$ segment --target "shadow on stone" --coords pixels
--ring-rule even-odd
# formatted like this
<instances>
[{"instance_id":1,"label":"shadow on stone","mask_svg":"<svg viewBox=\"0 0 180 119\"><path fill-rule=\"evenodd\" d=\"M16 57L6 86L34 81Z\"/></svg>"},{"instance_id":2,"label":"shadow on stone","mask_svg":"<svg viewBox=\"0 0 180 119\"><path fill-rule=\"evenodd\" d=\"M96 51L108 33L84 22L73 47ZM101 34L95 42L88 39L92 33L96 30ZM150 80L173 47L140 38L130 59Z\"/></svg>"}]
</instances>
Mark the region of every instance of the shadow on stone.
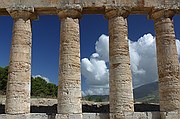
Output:
<instances>
[{"instance_id":1,"label":"shadow on stone","mask_svg":"<svg viewBox=\"0 0 180 119\"><path fill-rule=\"evenodd\" d=\"M47 115L56 114L57 112L57 104L56 104L52 106L31 106L31 111L30 109L31 113L46 113ZM50 117L50 119L51 119L51 118Z\"/></svg>"},{"instance_id":2,"label":"shadow on stone","mask_svg":"<svg viewBox=\"0 0 180 119\"><path fill-rule=\"evenodd\" d=\"M53 114L48 114L48 119L55 119L56 117L56 113L51 113Z\"/></svg>"},{"instance_id":3,"label":"shadow on stone","mask_svg":"<svg viewBox=\"0 0 180 119\"><path fill-rule=\"evenodd\" d=\"M83 105L82 107L82 111L88 113L109 113L109 105L103 105L99 106L95 105Z\"/></svg>"},{"instance_id":4,"label":"shadow on stone","mask_svg":"<svg viewBox=\"0 0 180 119\"><path fill-rule=\"evenodd\" d=\"M31 106L31 113L45 113L47 114L49 119L54 119L55 117L56 112L57 114L57 104L56 104L52 106ZM108 104L106 105L99 105L101 106L93 105L83 105L82 108L83 113L109 113L109 106ZM135 104L135 112L155 112L160 111L159 105L151 104ZM0 114L5 114L5 105L2 105L1 103L0 108ZM103 119L103 115L102 114L102 119ZM101 115L100 116L101 118Z\"/></svg>"},{"instance_id":5,"label":"shadow on stone","mask_svg":"<svg viewBox=\"0 0 180 119\"><path fill-rule=\"evenodd\" d=\"M160 111L160 109L159 105L151 104L135 104L134 106L135 110L134 108L135 112L155 112Z\"/></svg>"},{"instance_id":6,"label":"shadow on stone","mask_svg":"<svg viewBox=\"0 0 180 119\"><path fill-rule=\"evenodd\" d=\"M0 114L5 114L5 105L0 104Z\"/></svg>"}]
</instances>

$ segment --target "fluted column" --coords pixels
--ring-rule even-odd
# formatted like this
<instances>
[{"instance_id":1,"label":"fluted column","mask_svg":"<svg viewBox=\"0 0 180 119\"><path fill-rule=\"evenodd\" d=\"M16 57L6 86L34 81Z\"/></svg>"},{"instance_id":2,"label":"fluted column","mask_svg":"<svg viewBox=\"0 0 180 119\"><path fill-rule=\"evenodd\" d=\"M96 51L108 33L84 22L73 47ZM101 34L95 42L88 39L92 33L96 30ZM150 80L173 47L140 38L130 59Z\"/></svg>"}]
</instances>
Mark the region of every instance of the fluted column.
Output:
<instances>
[{"instance_id":1,"label":"fluted column","mask_svg":"<svg viewBox=\"0 0 180 119\"><path fill-rule=\"evenodd\" d=\"M13 18L14 22L13 33L12 39L12 43L10 55L10 61L9 65L8 78L6 94L6 101L5 110L7 114L21 114L30 113L30 93L31 83L30 85L31 79L31 55L32 37L31 24L32 12L34 11L33 8L23 8L19 7L17 8L13 7L8 9L7 9L10 14Z\"/></svg>"},{"instance_id":2,"label":"fluted column","mask_svg":"<svg viewBox=\"0 0 180 119\"><path fill-rule=\"evenodd\" d=\"M108 18L109 22L109 35L110 39L109 43L109 47L110 71L110 79L109 77L110 83L109 82L110 88L109 99L110 103L110 119L124 119L124 112L133 112L134 110L133 96L132 87L132 79L130 67L130 60L128 42L128 41L127 18L128 12L123 10L110 10L112 11L107 11L105 16Z\"/></svg>"},{"instance_id":3,"label":"fluted column","mask_svg":"<svg viewBox=\"0 0 180 119\"><path fill-rule=\"evenodd\" d=\"M58 12L58 14L61 20L60 35L60 52L59 71L59 77L58 96L58 113L63 114L82 114L81 94L81 83L80 64L80 42L79 23L79 19L81 16L81 12L78 10L62 10Z\"/></svg>"},{"instance_id":4,"label":"fluted column","mask_svg":"<svg viewBox=\"0 0 180 119\"><path fill-rule=\"evenodd\" d=\"M172 11L167 11L162 10L158 11L153 11L150 17L153 19L154 19L155 24L156 38L157 60L158 67L159 83L160 104L160 110L163 111L173 111L179 109L180 103L180 79L179 64L177 51L175 39L174 27L172 18L174 14L174 12Z\"/></svg>"}]
</instances>

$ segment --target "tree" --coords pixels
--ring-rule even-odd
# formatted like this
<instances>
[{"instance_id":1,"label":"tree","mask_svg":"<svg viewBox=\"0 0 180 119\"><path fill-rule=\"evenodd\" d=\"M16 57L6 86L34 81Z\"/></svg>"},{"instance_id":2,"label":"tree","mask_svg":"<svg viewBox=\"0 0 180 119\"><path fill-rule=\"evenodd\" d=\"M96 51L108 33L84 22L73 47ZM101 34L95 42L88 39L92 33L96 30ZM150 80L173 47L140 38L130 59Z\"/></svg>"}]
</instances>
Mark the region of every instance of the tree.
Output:
<instances>
[{"instance_id":1,"label":"tree","mask_svg":"<svg viewBox=\"0 0 180 119\"><path fill-rule=\"evenodd\" d=\"M46 96L57 97L58 88L55 84L49 83L47 85L48 90L47 94L48 95Z\"/></svg>"},{"instance_id":2,"label":"tree","mask_svg":"<svg viewBox=\"0 0 180 119\"><path fill-rule=\"evenodd\" d=\"M86 100L87 99L89 101L93 101L93 98L91 95L87 96Z\"/></svg>"},{"instance_id":3,"label":"tree","mask_svg":"<svg viewBox=\"0 0 180 119\"><path fill-rule=\"evenodd\" d=\"M53 98L57 97L57 94L58 88L55 84L51 83L49 83L44 79L40 77L34 77L36 78L31 77L31 96L36 97L42 97L44 98L49 97ZM0 94L5 95L6 93L6 89L8 77L8 68L10 67L6 66L8 67L0 67Z\"/></svg>"},{"instance_id":4,"label":"tree","mask_svg":"<svg viewBox=\"0 0 180 119\"><path fill-rule=\"evenodd\" d=\"M47 93L48 89L47 88L47 82L43 79L41 77L37 77L35 78L31 78L31 95L37 97L45 97Z\"/></svg>"},{"instance_id":5,"label":"tree","mask_svg":"<svg viewBox=\"0 0 180 119\"><path fill-rule=\"evenodd\" d=\"M32 76L31 81L31 96L36 97L45 97L43 98L50 97L57 97L57 91L58 89L56 85L51 83L46 83L48 82L40 77L37 77L33 78Z\"/></svg>"},{"instance_id":6,"label":"tree","mask_svg":"<svg viewBox=\"0 0 180 119\"><path fill-rule=\"evenodd\" d=\"M99 96L97 97L96 98L95 102L102 102L102 98Z\"/></svg>"},{"instance_id":7,"label":"tree","mask_svg":"<svg viewBox=\"0 0 180 119\"><path fill-rule=\"evenodd\" d=\"M2 94L6 94L6 90L8 75L8 68L10 67L6 66L5 68L0 67L0 93Z\"/></svg>"}]
</instances>

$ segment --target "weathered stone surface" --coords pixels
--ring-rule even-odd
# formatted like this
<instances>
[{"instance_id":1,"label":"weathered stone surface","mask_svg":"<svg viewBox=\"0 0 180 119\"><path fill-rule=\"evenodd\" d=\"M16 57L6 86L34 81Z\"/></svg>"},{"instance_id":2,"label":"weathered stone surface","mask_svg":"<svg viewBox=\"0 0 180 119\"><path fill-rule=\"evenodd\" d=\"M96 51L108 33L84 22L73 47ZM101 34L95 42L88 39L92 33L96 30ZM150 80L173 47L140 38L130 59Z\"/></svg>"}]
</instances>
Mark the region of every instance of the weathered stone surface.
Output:
<instances>
[{"instance_id":1,"label":"weathered stone surface","mask_svg":"<svg viewBox=\"0 0 180 119\"><path fill-rule=\"evenodd\" d=\"M157 38L156 42L157 46L157 54L159 79L160 99L161 111L172 111L180 109L180 75L177 51L175 43L175 37L172 19L174 13L180 14L180 0L40 0L36 1L30 0L0 0L0 15L11 15L14 19L14 25L12 45L10 59L9 78L7 88L6 113L11 114L20 114L29 113L30 105L30 87L31 65L31 20L36 18L34 11L38 14L58 14L61 19L61 39L60 62L60 69L59 76L60 74L58 101L58 113L63 113L56 118L68 118L72 119L77 118L82 118L81 113L82 113L81 100L80 62L79 39L79 18L84 14L104 14L109 20L110 48L110 118L113 119L117 118L118 119L122 118L131 119L143 119L156 118L153 116L151 117L143 115L146 113L125 113L128 112L133 112L134 107L133 107L132 84L131 77L129 56L127 34L127 24L126 17L130 14L143 14L141 13L150 14L151 18L155 20L155 27ZM160 118L167 119L179 119L179 115L175 112L171 113L162 114ZM7 115L9 116L0 115L6 118L27 118L19 115ZM106 117L100 115L96 116L87 116L87 118L92 118L97 119L101 118L105 119ZM41 114L40 117L36 116L30 118L41 118ZM39 101L40 105L45 102ZM46 116L43 118L52 118Z\"/></svg>"},{"instance_id":2,"label":"weathered stone surface","mask_svg":"<svg viewBox=\"0 0 180 119\"><path fill-rule=\"evenodd\" d=\"M30 89L31 69L31 49L32 35L31 26L30 15L32 14L27 11L21 11L16 10L13 12L14 9L10 10L9 11L9 12L12 16L14 19L14 24L12 42L11 52L10 57L9 70L7 87L6 102L6 110L5 110L7 114L16 114L29 113L30 111Z\"/></svg>"},{"instance_id":3,"label":"weathered stone surface","mask_svg":"<svg viewBox=\"0 0 180 119\"><path fill-rule=\"evenodd\" d=\"M109 119L109 114L105 113L90 113L76 114L72 115L74 114L68 115L67 114L61 115L63 114L48 115L44 113L31 113L33 114L25 115L6 115L4 114L0 115L0 119L81 119L79 118L86 119ZM160 119L160 113L158 112L126 112L125 115L126 119ZM180 118L176 118L172 117L174 118L162 118L165 119L178 119ZM173 113L174 115L174 111L171 115L171 117ZM168 115L170 115L169 113Z\"/></svg>"},{"instance_id":4,"label":"weathered stone surface","mask_svg":"<svg viewBox=\"0 0 180 119\"><path fill-rule=\"evenodd\" d=\"M31 98L30 100L31 106L52 106L57 104L57 99L45 98ZM5 105L6 99L7 98L0 98L0 105Z\"/></svg>"},{"instance_id":5,"label":"weathered stone surface","mask_svg":"<svg viewBox=\"0 0 180 119\"><path fill-rule=\"evenodd\" d=\"M0 119L31 119L31 115L29 114L19 114L15 115L5 114L1 114L0 117ZM33 118L36 119L43 119L41 118Z\"/></svg>"},{"instance_id":6,"label":"weathered stone surface","mask_svg":"<svg viewBox=\"0 0 180 119\"><path fill-rule=\"evenodd\" d=\"M178 109L180 109L180 74L178 56L176 46L174 28L172 18L174 14L174 12L172 11L166 11L160 10L162 11L154 11L151 16L155 21L156 40L157 58L158 70L159 80L159 84L160 104L160 110L163 111L174 111Z\"/></svg>"},{"instance_id":7,"label":"weathered stone surface","mask_svg":"<svg viewBox=\"0 0 180 119\"><path fill-rule=\"evenodd\" d=\"M109 114L105 113L83 113L83 119L109 119Z\"/></svg>"},{"instance_id":8,"label":"weathered stone surface","mask_svg":"<svg viewBox=\"0 0 180 119\"><path fill-rule=\"evenodd\" d=\"M127 112L134 111L133 97L132 88L132 80L130 66L130 60L128 42L127 23L126 18L123 17L124 14L118 14L116 15L107 13L106 16L109 20L109 35L110 39L109 48L110 70L110 84L109 82L110 88L110 92L109 96L110 102L110 119L118 119L123 116L123 112ZM119 13L123 13L118 11L117 11Z\"/></svg>"},{"instance_id":9,"label":"weathered stone surface","mask_svg":"<svg viewBox=\"0 0 180 119\"><path fill-rule=\"evenodd\" d=\"M97 14L101 13L101 14L105 13L105 11L104 7L106 6L110 6L118 8L125 7L130 7L133 9L132 13L139 14L149 13L152 10L150 9L156 8L161 9L159 8L173 9L177 12L176 13L180 14L180 9L179 11L180 4L180 0L0 0L0 14L5 15L9 15L7 11L5 9L13 5L19 5L19 4L27 6L33 6L38 14L42 15L45 14L56 14L56 10L66 5L81 5L79 6L83 7L83 13L92 14L92 13Z\"/></svg>"},{"instance_id":10,"label":"weathered stone surface","mask_svg":"<svg viewBox=\"0 0 180 119\"><path fill-rule=\"evenodd\" d=\"M82 114L56 114L56 115L55 119L83 119Z\"/></svg>"},{"instance_id":11,"label":"weathered stone surface","mask_svg":"<svg viewBox=\"0 0 180 119\"><path fill-rule=\"evenodd\" d=\"M125 112L124 115L125 115L125 119L160 119L160 113L158 112Z\"/></svg>"},{"instance_id":12,"label":"weathered stone surface","mask_svg":"<svg viewBox=\"0 0 180 119\"><path fill-rule=\"evenodd\" d=\"M52 106L57 104L57 99L53 99L43 98L31 98L31 106Z\"/></svg>"},{"instance_id":13,"label":"weathered stone surface","mask_svg":"<svg viewBox=\"0 0 180 119\"><path fill-rule=\"evenodd\" d=\"M54 118L50 118L54 116L52 115L48 115L44 113L32 113L31 112L30 117L29 119L52 119Z\"/></svg>"},{"instance_id":14,"label":"weathered stone surface","mask_svg":"<svg viewBox=\"0 0 180 119\"><path fill-rule=\"evenodd\" d=\"M59 67L60 67L59 73L59 77L58 96L58 113L65 114L77 114L82 113L81 94L81 89L80 62L80 41L79 26L79 22L78 15L76 18L73 14L72 18L69 13L73 11L71 10L69 11L65 11L65 12L60 11L59 14L60 19L61 17L61 31L60 36L61 34L60 49L60 63Z\"/></svg>"},{"instance_id":15,"label":"weathered stone surface","mask_svg":"<svg viewBox=\"0 0 180 119\"><path fill-rule=\"evenodd\" d=\"M176 112L160 112L161 118L162 119L180 119L180 114L177 110Z\"/></svg>"}]
</instances>

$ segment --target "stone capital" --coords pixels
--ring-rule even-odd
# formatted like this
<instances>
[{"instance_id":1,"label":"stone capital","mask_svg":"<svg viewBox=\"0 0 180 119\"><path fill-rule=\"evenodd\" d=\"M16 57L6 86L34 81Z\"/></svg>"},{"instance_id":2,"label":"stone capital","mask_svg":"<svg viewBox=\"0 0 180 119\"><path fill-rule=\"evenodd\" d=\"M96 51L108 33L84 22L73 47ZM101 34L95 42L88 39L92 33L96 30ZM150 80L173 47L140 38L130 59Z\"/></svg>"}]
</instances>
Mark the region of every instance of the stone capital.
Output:
<instances>
[{"instance_id":1,"label":"stone capital","mask_svg":"<svg viewBox=\"0 0 180 119\"><path fill-rule=\"evenodd\" d=\"M130 13L131 9L132 8L114 8L116 9L112 8L114 9L110 8L106 8L105 11L105 18L109 19L119 16L123 16L121 17L127 18Z\"/></svg>"},{"instance_id":2,"label":"stone capital","mask_svg":"<svg viewBox=\"0 0 180 119\"><path fill-rule=\"evenodd\" d=\"M148 18L150 19L157 20L167 18L171 18L175 15L175 11L171 10L161 9L159 10L153 10L149 13Z\"/></svg>"},{"instance_id":3,"label":"stone capital","mask_svg":"<svg viewBox=\"0 0 180 119\"><path fill-rule=\"evenodd\" d=\"M25 20L31 19L32 20L37 19L37 16L34 12L34 7L31 7L30 5L30 7L22 5L14 5L16 6L12 6L6 9L11 16L15 19L20 18L27 19Z\"/></svg>"},{"instance_id":4,"label":"stone capital","mask_svg":"<svg viewBox=\"0 0 180 119\"><path fill-rule=\"evenodd\" d=\"M61 20L62 19L68 17L75 19L77 19L81 18L82 14L82 7L79 5L66 5L60 8L56 8L58 9L57 13Z\"/></svg>"}]
</instances>

